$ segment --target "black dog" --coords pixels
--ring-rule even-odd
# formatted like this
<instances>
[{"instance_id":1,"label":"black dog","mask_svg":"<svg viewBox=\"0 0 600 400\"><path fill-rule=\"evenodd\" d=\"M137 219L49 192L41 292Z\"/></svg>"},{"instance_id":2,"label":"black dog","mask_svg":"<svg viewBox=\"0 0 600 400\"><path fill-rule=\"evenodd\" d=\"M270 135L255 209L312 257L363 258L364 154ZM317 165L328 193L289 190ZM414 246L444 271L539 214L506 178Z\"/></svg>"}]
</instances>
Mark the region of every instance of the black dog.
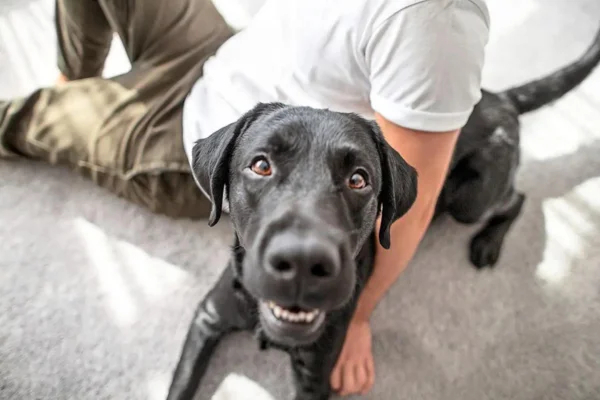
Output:
<instances>
[{"instance_id":1,"label":"black dog","mask_svg":"<svg viewBox=\"0 0 600 400\"><path fill-rule=\"evenodd\" d=\"M325 399L329 397L328 373L332 368L344 338L357 296L371 271L375 249L374 225L381 209L380 243L388 248L390 240L390 225L411 207L416 196L417 178L415 170L387 144L377 125L354 115L279 104L260 104L236 122L198 142L194 149L195 177L214 202L209 224L214 225L220 219L223 194L227 192L230 214L236 233L234 255L219 281L200 305L185 344L168 399L191 399L217 342L224 333L237 329L252 329L258 326L261 339L290 353L294 369L298 399Z\"/></svg>"},{"instance_id":2,"label":"black dog","mask_svg":"<svg viewBox=\"0 0 600 400\"><path fill-rule=\"evenodd\" d=\"M217 283L199 305L187 336L168 396L170 400L192 399L218 342L226 334L235 330L255 330L262 344L288 351L291 358L297 400L327 400L330 396L329 376L340 352L357 299L372 270L376 246L374 229L377 216L381 215L379 239L384 248L390 247L390 225L409 210L416 197L417 177L415 170L387 144L376 124L354 115L279 104L260 104L236 122L197 142L194 148L194 172L197 182L214 203L209 222L212 227L220 219L225 195L236 234L232 258ZM492 266L497 262L505 235L521 211L525 196L515 189L514 180L519 162L519 115L555 100L579 84L600 60L600 32L594 44L579 61L543 79L497 94L485 92L460 136L448 178L438 202L437 214L448 213L461 223L472 223L486 219L486 225L472 240L470 257L476 267Z\"/></svg>"}]
</instances>

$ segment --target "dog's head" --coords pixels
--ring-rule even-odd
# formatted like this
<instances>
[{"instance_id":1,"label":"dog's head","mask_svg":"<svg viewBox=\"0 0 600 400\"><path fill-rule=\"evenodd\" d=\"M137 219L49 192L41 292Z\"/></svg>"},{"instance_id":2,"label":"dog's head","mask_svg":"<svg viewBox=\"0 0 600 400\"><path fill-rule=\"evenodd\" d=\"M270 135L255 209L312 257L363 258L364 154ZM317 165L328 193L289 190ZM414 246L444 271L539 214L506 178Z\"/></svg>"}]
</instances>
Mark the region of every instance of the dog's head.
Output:
<instances>
[{"instance_id":1,"label":"dog's head","mask_svg":"<svg viewBox=\"0 0 600 400\"><path fill-rule=\"evenodd\" d=\"M342 307L351 299L356 283L356 265L354 259L373 230L381 211L379 239L384 248L390 247L390 228L393 222L409 210L416 197L416 172L401 156L388 145L376 124L355 115L273 103L258 105L238 120L196 143L193 149L193 173L201 189L209 196L213 205L209 221L211 227L218 222L226 195L232 221L245 255L240 278L244 287L259 303L260 319L264 330L272 341L286 345L302 345L313 342L323 329L326 314Z\"/></svg>"}]
</instances>

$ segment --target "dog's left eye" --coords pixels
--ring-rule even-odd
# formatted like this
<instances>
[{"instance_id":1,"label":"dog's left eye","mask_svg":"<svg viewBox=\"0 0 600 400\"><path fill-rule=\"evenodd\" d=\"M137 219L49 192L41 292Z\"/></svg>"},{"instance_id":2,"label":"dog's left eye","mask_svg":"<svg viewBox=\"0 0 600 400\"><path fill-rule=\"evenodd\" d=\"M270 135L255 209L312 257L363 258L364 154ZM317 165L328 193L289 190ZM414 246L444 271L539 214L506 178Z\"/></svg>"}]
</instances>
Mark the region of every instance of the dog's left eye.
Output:
<instances>
[{"instance_id":1,"label":"dog's left eye","mask_svg":"<svg viewBox=\"0 0 600 400\"><path fill-rule=\"evenodd\" d=\"M356 190L365 188L367 185L366 179L362 172L357 171L349 178L348 182L348 186L352 189Z\"/></svg>"},{"instance_id":2,"label":"dog's left eye","mask_svg":"<svg viewBox=\"0 0 600 400\"><path fill-rule=\"evenodd\" d=\"M252 164L251 166L251 170L255 173L262 176L267 176L271 175L272 172L270 163L264 157L260 157L256 159L255 159Z\"/></svg>"}]
</instances>

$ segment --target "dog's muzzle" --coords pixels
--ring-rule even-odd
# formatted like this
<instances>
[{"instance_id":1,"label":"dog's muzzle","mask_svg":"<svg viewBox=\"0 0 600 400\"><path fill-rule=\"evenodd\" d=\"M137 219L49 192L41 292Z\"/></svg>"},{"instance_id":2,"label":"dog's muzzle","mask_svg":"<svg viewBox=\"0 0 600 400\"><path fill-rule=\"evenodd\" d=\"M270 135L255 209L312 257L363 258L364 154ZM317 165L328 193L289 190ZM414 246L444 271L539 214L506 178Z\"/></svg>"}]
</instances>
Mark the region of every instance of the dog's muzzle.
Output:
<instances>
[{"instance_id":1,"label":"dog's muzzle","mask_svg":"<svg viewBox=\"0 0 600 400\"><path fill-rule=\"evenodd\" d=\"M279 221L269 226L255 248L252 256L247 259L256 261L247 269L246 284L260 302L259 310L263 329L274 340L292 345L306 344L316 339L323 327L327 313L345 305L353 293L355 282L355 266L349 244L349 239L341 230L323 221L302 220L298 217L293 221Z\"/></svg>"}]
</instances>

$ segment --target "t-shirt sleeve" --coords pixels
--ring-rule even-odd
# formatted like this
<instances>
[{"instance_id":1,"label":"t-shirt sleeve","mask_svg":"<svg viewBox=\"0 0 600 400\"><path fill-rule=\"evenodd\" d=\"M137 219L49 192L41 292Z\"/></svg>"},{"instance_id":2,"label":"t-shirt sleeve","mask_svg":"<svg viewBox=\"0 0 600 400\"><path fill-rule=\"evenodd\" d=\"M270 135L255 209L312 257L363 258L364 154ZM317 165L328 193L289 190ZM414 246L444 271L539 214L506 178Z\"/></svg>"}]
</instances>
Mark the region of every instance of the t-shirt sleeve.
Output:
<instances>
[{"instance_id":1,"label":"t-shirt sleeve","mask_svg":"<svg viewBox=\"0 0 600 400\"><path fill-rule=\"evenodd\" d=\"M448 131L463 128L474 106L481 98L481 78L484 59L484 51L489 35L489 17L486 9L470 0L444 1L419 1L395 13L375 27L365 47L366 62L371 84L370 99L373 110L388 120L406 128L425 131Z\"/></svg>"}]
</instances>

